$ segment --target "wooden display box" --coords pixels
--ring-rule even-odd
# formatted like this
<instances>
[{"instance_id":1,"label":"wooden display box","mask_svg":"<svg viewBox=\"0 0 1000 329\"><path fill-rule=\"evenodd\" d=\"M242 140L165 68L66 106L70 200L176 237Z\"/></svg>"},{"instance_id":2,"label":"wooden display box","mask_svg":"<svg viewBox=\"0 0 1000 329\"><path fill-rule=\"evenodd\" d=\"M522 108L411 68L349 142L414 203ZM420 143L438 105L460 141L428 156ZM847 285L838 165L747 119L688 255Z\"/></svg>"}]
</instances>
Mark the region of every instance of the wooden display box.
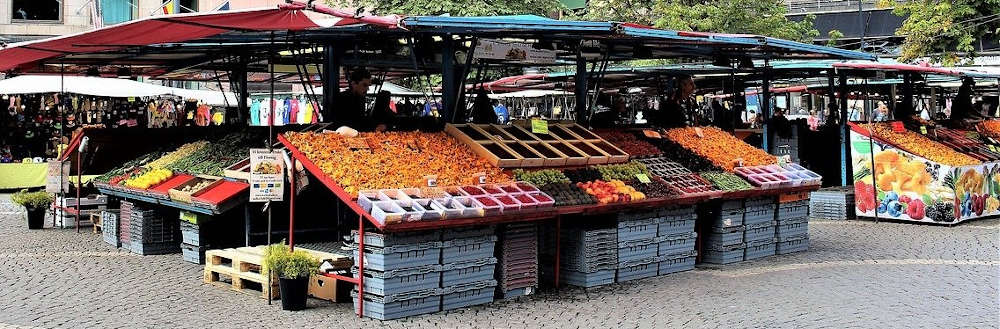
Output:
<instances>
[{"instance_id":1,"label":"wooden display box","mask_svg":"<svg viewBox=\"0 0 1000 329\"><path fill-rule=\"evenodd\" d=\"M628 161L629 157L629 154L619 148L608 142L602 139L598 140L588 140L587 142L593 146L599 149L608 155L609 159L608 163L619 163Z\"/></svg>"},{"instance_id":2,"label":"wooden display box","mask_svg":"<svg viewBox=\"0 0 1000 329\"><path fill-rule=\"evenodd\" d=\"M204 175L199 175L194 178L168 191L171 200L186 203L192 203L194 197L196 197L202 193L211 189L222 183L222 179L217 177ZM187 192L183 191L184 187L193 186L205 181L212 181L212 183L201 189L194 191L189 191Z\"/></svg>"},{"instance_id":3,"label":"wooden display box","mask_svg":"<svg viewBox=\"0 0 1000 329\"><path fill-rule=\"evenodd\" d=\"M467 144L471 144L474 142L489 141L493 141L493 139L489 137L489 134L479 129L473 125L467 124L446 124L445 131L457 139Z\"/></svg>"},{"instance_id":4,"label":"wooden display box","mask_svg":"<svg viewBox=\"0 0 1000 329\"><path fill-rule=\"evenodd\" d=\"M552 142L544 142L542 143L556 150L565 156L566 160L565 166L576 166L588 164L589 156L585 153L577 149L568 143L560 141L556 141Z\"/></svg>"},{"instance_id":5,"label":"wooden display box","mask_svg":"<svg viewBox=\"0 0 1000 329\"><path fill-rule=\"evenodd\" d=\"M232 165L223 170L224 176L235 179L245 180L249 180L250 170L250 160L251 159L247 158Z\"/></svg>"},{"instance_id":6,"label":"wooden display box","mask_svg":"<svg viewBox=\"0 0 1000 329\"><path fill-rule=\"evenodd\" d=\"M518 156L522 158L521 167L537 167L545 165L545 157L524 142L516 141L501 142L506 147L517 153Z\"/></svg>"},{"instance_id":7,"label":"wooden display box","mask_svg":"<svg viewBox=\"0 0 1000 329\"><path fill-rule=\"evenodd\" d=\"M484 125L475 125L475 127L489 136L492 140L509 142L510 141L518 141L519 139L508 132L502 127L504 126L483 124Z\"/></svg>"},{"instance_id":8,"label":"wooden display box","mask_svg":"<svg viewBox=\"0 0 1000 329\"><path fill-rule=\"evenodd\" d=\"M529 142L534 141L539 141L539 139L532 134L527 130L519 126L513 125L508 126L497 126L504 130L508 135L512 136L521 141Z\"/></svg>"},{"instance_id":9,"label":"wooden display box","mask_svg":"<svg viewBox=\"0 0 1000 329\"><path fill-rule=\"evenodd\" d=\"M563 124L558 124L559 127L569 131L571 133L578 139L585 140L590 140L603 139L588 129L575 123L565 123Z\"/></svg>"},{"instance_id":10,"label":"wooden display box","mask_svg":"<svg viewBox=\"0 0 1000 329\"><path fill-rule=\"evenodd\" d=\"M593 165L596 164L604 164L608 163L610 158L608 154L586 141L567 141L567 143L578 150L583 154L587 154L588 158L587 164Z\"/></svg>"},{"instance_id":11,"label":"wooden display box","mask_svg":"<svg viewBox=\"0 0 1000 329\"><path fill-rule=\"evenodd\" d=\"M548 167L554 167L565 166L567 162L567 156L559 152L559 151L543 142L536 141L534 142L523 142L545 158L543 166Z\"/></svg>"},{"instance_id":12,"label":"wooden display box","mask_svg":"<svg viewBox=\"0 0 1000 329\"><path fill-rule=\"evenodd\" d=\"M514 151L508 148L501 143L491 141L487 142L479 142L473 143L478 146L472 148L479 156L489 161L499 167L517 167L521 166L523 159Z\"/></svg>"}]
</instances>

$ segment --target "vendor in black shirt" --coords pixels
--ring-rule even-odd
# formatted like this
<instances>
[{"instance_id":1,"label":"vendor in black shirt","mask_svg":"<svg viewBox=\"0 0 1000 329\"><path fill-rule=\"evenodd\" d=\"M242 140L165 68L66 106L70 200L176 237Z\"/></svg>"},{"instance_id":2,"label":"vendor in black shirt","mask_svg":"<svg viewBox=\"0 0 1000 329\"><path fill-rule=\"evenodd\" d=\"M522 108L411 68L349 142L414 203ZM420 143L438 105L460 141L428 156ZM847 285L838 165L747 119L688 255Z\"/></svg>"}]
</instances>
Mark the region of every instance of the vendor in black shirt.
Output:
<instances>
[{"instance_id":1,"label":"vendor in black shirt","mask_svg":"<svg viewBox=\"0 0 1000 329\"><path fill-rule=\"evenodd\" d=\"M662 128L673 128L684 127L688 125L687 117L688 111L694 107L694 102L690 99L695 89L695 85L691 76L680 76L675 79L675 85L674 92L661 102L659 110L656 116L652 118L651 123Z\"/></svg>"},{"instance_id":2,"label":"vendor in black shirt","mask_svg":"<svg viewBox=\"0 0 1000 329\"><path fill-rule=\"evenodd\" d=\"M363 68L359 68L351 73L349 79L349 87L338 95L337 101L334 105L336 111L332 120L335 126L346 126L360 130L367 130L369 125L366 119L366 95L372 83L372 78L370 72Z\"/></svg>"}]
</instances>

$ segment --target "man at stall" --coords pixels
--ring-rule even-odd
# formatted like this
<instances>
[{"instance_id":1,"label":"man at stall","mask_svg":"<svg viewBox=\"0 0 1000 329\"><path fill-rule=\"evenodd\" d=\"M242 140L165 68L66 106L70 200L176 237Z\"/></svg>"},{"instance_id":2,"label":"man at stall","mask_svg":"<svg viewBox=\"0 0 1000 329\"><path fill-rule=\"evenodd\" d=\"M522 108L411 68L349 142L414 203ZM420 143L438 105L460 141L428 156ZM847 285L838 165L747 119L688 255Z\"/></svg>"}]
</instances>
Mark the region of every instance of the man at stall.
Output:
<instances>
[{"instance_id":1,"label":"man at stall","mask_svg":"<svg viewBox=\"0 0 1000 329\"><path fill-rule=\"evenodd\" d=\"M665 128L673 128L688 126L688 112L695 108L694 102L691 98L695 90L695 85L692 77L687 75L674 78L673 91L661 105L657 115L652 120L653 124Z\"/></svg>"},{"instance_id":2,"label":"man at stall","mask_svg":"<svg viewBox=\"0 0 1000 329\"><path fill-rule=\"evenodd\" d=\"M338 110L332 120L337 126L346 126L358 129L365 129L365 109L366 101L365 97L368 90L372 83L371 73L362 67L353 71L349 77L349 85L347 89L339 94L335 105Z\"/></svg>"},{"instance_id":3,"label":"man at stall","mask_svg":"<svg viewBox=\"0 0 1000 329\"><path fill-rule=\"evenodd\" d=\"M614 98L611 106L608 110L596 113L590 118L590 125L595 128L611 128L616 127L619 121L621 121L626 114L626 104L624 96L619 96Z\"/></svg>"}]
</instances>

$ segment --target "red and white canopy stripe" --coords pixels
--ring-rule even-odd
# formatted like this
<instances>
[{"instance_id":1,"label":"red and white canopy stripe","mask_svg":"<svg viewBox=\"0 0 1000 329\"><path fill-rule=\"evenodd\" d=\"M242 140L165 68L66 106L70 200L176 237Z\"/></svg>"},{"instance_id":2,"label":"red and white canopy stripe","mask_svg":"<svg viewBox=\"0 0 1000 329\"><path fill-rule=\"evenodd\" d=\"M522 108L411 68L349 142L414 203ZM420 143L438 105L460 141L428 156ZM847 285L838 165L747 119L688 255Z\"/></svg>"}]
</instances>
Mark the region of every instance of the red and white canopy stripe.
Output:
<instances>
[{"instance_id":1,"label":"red and white canopy stripe","mask_svg":"<svg viewBox=\"0 0 1000 329\"><path fill-rule=\"evenodd\" d=\"M11 44L0 48L0 71L34 66L39 61L75 54L92 53L134 47L194 40L233 31L295 31L308 29L365 24L388 28L398 28L399 16L372 16L356 17L350 13L319 5L314 6L311 10L325 15L307 15L306 5L298 1L272 8L249 9L245 10L155 16L131 21L86 32L34 41Z\"/></svg>"}]
</instances>

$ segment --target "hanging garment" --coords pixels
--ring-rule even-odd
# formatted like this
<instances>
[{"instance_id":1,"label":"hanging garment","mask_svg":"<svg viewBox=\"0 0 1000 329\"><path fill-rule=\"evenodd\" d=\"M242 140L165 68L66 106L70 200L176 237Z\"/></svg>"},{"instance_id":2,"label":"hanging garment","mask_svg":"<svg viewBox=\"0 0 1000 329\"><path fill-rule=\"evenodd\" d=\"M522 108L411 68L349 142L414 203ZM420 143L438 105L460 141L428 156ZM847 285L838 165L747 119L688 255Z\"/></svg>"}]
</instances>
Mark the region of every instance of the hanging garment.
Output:
<instances>
[{"instance_id":1,"label":"hanging garment","mask_svg":"<svg viewBox=\"0 0 1000 329\"><path fill-rule=\"evenodd\" d=\"M260 117L261 103L258 99L254 99L250 107L250 126L260 126Z\"/></svg>"},{"instance_id":2,"label":"hanging garment","mask_svg":"<svg viewBox=\"0 0 1000 329\"><path fill-rule=\"evenodd\" d=\"M211 107L205 104L199 104L196 110L195 121L196 125L201 126L208 126L211 119Z\"/></svg>"},{"instance_id":3,"label":"hanging garment","mask_svg":"<svg viewBox=\"0 0 1000 329\"><path fill-rule=\"evenodd\" d=\"M301 112L305 114L303 114L303 118L302 122L305 123L315 123L314 118L314 112L313 114L314 108L311 102L306 102L305 105L305 109Z\"/></svg>"},{"instance_id":4,"label":"hanging garment","mask_svg":"<svg viewBox=\"0 0 1000 329\"><path fill-rule=\"evenodd\" d=\"M286 98L283 103L282 120L282 124L289 124L290 122L291 110L291 100L290 98Z\"/></svg>"},{"instance_id":5,"label":"hanging garment","mask_svg":"<svg viewBox=\"0 0 1000 329\"><path fill-rule=\"evenodd\" d=\"M226 110L223 108L212 108L211 113L211 123L215 125L221 125L225 123L225 114Z\"/></svg>"},{"instance_id":6,"label":"hanging garment","mask_svg":"<svg viewBox=\"0 0 1000 329\"><path fill-rule=\"evenodd\" d=\"M273 101L269 99L265 99L261 102L260 115L259 124L262 126L266 126L270 125L270 118L271 106L273 105Z\"/></svg>"},{"instance_id":7,"label":"hanging garment","mask_svg":"<svg viewBox=\"0 0 1000 329\"><path fill-rule=\"evenodd\" d=\"M291 98L290 103L290 112L289 110L290 115L287 121L292 124L301 123L301 121L299 118L300 109L299 108L299 100L295 98Z\"/></svg>"}]
</instances>

